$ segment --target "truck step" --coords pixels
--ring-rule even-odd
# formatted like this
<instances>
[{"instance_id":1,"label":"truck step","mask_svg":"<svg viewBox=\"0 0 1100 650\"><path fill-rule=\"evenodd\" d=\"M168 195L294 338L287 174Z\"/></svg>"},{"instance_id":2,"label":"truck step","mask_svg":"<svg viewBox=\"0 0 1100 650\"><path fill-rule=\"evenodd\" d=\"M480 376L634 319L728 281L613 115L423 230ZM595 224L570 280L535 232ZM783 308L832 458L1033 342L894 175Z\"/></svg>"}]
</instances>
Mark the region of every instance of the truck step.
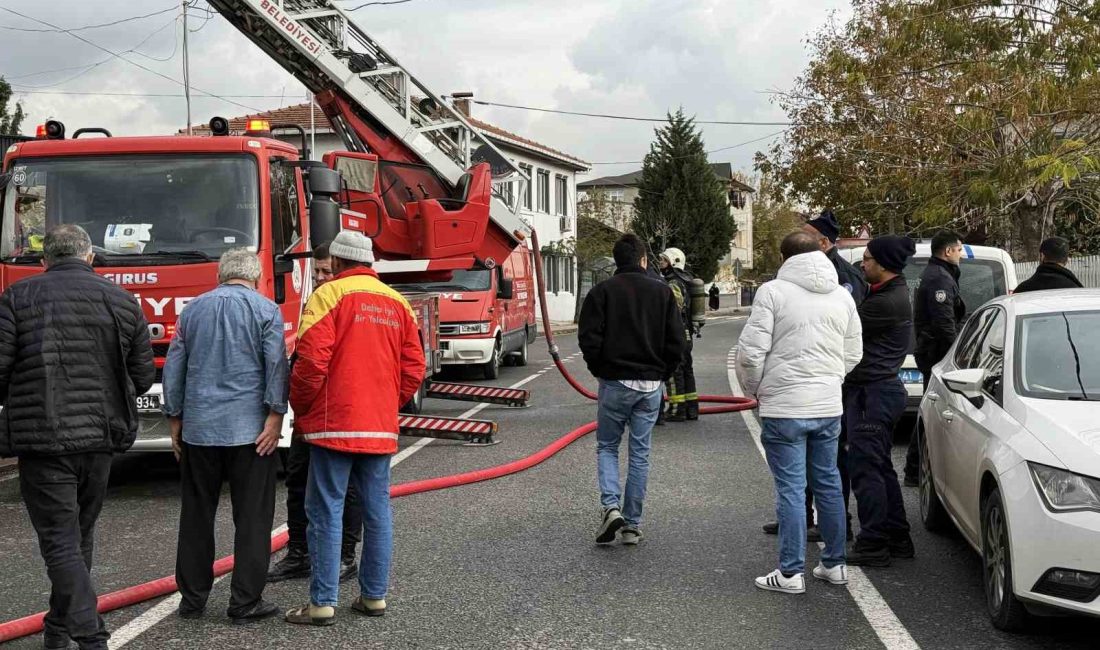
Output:
<instances>
[{"instance_id":1,"label":"truck step","mask_svg":"<svg viewBox=\"0 0 1100 650\"><path fill-rule=\"evenodd\" d=\"M483 420L399 414L400 435L436 438L462 441L469 444L484 445L496 444L493 437L499 427L495 422Z\"/></svg>"},{"instance_id":2,"label":"truck step","mask_svg":"<svg viewBox=\"0 0 1100 650\"><path fill-rule=\"evenodd\" d=\"M522 407L528 406L530 395L529 390L457 383L431 382L427 388L426 396L431 398L484 403L498 404L507 406Z\"/></svg>"}]
</instances>

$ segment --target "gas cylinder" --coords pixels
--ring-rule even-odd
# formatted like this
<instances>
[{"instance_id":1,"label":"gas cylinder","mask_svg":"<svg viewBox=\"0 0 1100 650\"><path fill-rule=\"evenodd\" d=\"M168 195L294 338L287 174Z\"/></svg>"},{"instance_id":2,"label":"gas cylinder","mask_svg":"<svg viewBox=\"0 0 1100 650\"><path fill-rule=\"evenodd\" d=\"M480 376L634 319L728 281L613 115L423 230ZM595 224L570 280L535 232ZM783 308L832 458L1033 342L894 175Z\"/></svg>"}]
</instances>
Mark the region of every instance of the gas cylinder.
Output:
<instances>
[{"instance_id":1,"label":"gas cylinder","mask_svg":"<svg viewBox=\"0 0 1100 650\"><path fill-rule=\"evenodd\" d=\"M698 330L704 326L706 321L706 310L709 297L704 283L700 278L695 278L691 280L689 287L690 301L690 311L691 319L694 329Z\"/></svg>"}]
</instances>

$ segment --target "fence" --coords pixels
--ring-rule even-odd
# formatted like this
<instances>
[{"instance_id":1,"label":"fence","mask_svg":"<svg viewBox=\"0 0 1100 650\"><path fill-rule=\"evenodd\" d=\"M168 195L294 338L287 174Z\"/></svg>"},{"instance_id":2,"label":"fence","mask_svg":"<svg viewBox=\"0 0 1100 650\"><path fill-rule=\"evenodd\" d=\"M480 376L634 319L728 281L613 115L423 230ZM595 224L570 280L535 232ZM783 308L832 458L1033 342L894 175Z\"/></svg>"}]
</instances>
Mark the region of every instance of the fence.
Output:
<instances>
[{"instance_id":1,"label":"fence","mask_svg":"<svg viewBox=\"0 0 1100 650\"><path fill-rule=\"evenodd\" d=\"M1078 278L1086 288L1100 288L1100 255L1085 257L1071 258L1067 266ZM1038 262L1017 262L1015 266L1017 279L1020 283L1030 277L1038 266Z\"/></svg>"}]
</instances>

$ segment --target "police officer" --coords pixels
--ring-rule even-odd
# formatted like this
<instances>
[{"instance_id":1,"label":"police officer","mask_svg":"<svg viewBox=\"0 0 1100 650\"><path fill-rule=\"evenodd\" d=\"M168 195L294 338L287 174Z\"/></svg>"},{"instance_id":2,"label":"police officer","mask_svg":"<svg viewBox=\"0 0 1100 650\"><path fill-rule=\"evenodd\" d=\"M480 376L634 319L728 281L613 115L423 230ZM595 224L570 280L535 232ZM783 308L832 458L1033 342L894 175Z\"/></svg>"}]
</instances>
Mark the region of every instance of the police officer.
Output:
<instances>
[{"instance_id":1,"label":"police officer","mask_svg":"<svg viewBox=\"0 0 1100 650\"><path fill-rule=\"evenodd\" d=\"M664 420L672 422L681 422L687 420L697 420L699 413L698 396L694 374L692 354L694 327L692 323L689 288L693 279L692 275L685 270L686 258L683 252L677 248L668 248L660 255L659 264L662 274L672 290L681 311L681 316L685 325L685 335L687 343L681 363L674 372L668 384L669 410Z\"/></svg>"},{"instance_id":2,"label":"police officer","mask_svg":"<svg viewBox=\"0 0 1100 650\"><path fill-rule=\"evenodd\" d=\"M835 215L830 209L826 209L816 218L809 221L803 226L803 230L817 238L821 250L829 258L837 272L839 283L850 292L858 308L867 294L868 286L861 272L840 256L838 249L835 245L840 233L840 226Z\"/></svg>"},{"instance_id":3,"label":"police officer","mask_svg":"<svg viewBox=\"0 0 1100 650\"><path fill-rule=\"evenodd\" d=\"M921 278L914 300L914 323L916 338L914 355L918 368L923 376L924 388L927 389L932 367L942 360L954 342L965 319L966 309L959 290L960 263L964 250L958 233L943 231L934 236L931 243L931 259ZM914 430L907 452L904 483L908 486L917 486L919 469L919 437Z\"/></svg>"}]
</instances>

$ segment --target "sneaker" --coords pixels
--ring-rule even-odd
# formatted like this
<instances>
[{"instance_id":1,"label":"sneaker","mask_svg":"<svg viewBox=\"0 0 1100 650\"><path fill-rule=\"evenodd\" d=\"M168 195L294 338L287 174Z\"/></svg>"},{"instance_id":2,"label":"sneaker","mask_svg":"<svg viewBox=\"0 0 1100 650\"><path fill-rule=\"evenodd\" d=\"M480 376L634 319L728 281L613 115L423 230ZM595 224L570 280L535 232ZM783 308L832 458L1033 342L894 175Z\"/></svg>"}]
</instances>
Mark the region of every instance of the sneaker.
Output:
<instances>
[{"instance_id":1,"label":"sneaker","mask_svg":"<svg viewBox=\"0 0 1100 650\"><path fill-rule=\"evenodd\" d=\"M812 572L815 578L828 582L835 585L844 585L848 583L847 567L843 564L828 568L819 562Z\"/></svg>"},{"instance_id":2,"label":"sneaker","mask_svg":"<svg viewBox=\"0 0 1100 650\"><path fill-rule=\"evenodd\" d=\"M285 615L285 620L289 623L301 625L324 626L332 625L335 621L335 608L327 606L317 606L309 603L309 605L298 607L287 611Z\"/></svg>"},{"instance_id":3,"label":"sneaker","mask_svg":"<svg viewBox=\"0 0 1100 650\"><path fill-rule=\"evenodd\" d=\"M250 609L242 613L230 615L231 623L235 625L242 625L273 617L279 613L278 607L271 603L262 599Z\"/></svg>"},{"instance_id":4,"label":"sneaker","mask_svg":"<svg viewBox=\"0 0 1100 650\"><path fill-rule=\"evenodd\" d=\"M779 526L778 522L768 522L762 526L762 529L765 534L772 535L777 535Z\"/></svg>"},{"instance_id":5,"label":"sneaker","mask_svg":"<svg viewBox=\"0 0 1100 650\"><path fill-rule=\"evenodd\" d=\"M267 582L272 583L293 579L309 578L311 574L311 566L310 557L307 551L303 549L291 548L283 558L272 566L267 576Z\"/></svg>"},{"instance_id":6,"label":"sneaker","mask_svg":"<svg viewBox=\"0 0 1100 650\"><path fill-rule=\"evenodd\" d=\"M370 617L377 617L384 616L386 609L386 603L384 599L370 599L360 596L352 603L351 608L355 611Z\"/></svg>"},{"instance_id":7,"label":"sneaker","mask_svg":"<svg viewBox=\"0 0 1100 650\"><path fill-rule=\"evenodd\" d=\"M892 539L888 545L889 553L892 558L907 559L911 559L915 557L915 548L910 536L907 533L904 538Z\"/></svg>"},{"instance_id":8,"label":"sneaker","mask_svg":"<svg viewBox=\"0 0 1100 650\"><path fill-rule=\"evenodd\" d=\"M358 567L356 561L352 558L343 558L341 562L339 578L339 582L344 582L358 575Z\"/></svg>"},{"instance_id":9,"label":"sneaker","mask_svg":"<svg viewBox=\"0 0 1100 650\"><path fill-rule=\"evenodd\" d=\"M602 522L596 540L597 544L605 545L614 542L617 532L626 524L619 509L614 507L604 509Z\"/></svg>"},{"instance_id":10,"label":"sneaker","mask_svg":"<svg viewBox=\"0 0 1100 650\"><path fill-rule=\"evenodd\" d=\"M777 569L764 576L755 579L755 585L760 589L785 593L798 594L805 593L805 588L804 575L800 573L789 578L784 576L780 570Z\"/></svg>"},{"instance_id":11,"label":"sneaker","mask_svg":"<svg viewBox=\"0 0 1100 650\"><path fill-rule=\"evenodd\" d=\"M637 545L642 540L643 536L639 529L631 527L624 527L621 531L620 535L621 537L621 543L624 545Z\"/></svg>"},{"instance_id":12,"label":"sneaker","mask_svg":"<svg viewBox=\"0 0 1100 650\"><path fill-rule=\"evenodd\" d=\"M853 566L882 567L889 567L891 564L891 557L888 545L876 546L878 547L862 544L858 539L848 552L846 560L848 565Z\"/></svg>"}]
</instances>

